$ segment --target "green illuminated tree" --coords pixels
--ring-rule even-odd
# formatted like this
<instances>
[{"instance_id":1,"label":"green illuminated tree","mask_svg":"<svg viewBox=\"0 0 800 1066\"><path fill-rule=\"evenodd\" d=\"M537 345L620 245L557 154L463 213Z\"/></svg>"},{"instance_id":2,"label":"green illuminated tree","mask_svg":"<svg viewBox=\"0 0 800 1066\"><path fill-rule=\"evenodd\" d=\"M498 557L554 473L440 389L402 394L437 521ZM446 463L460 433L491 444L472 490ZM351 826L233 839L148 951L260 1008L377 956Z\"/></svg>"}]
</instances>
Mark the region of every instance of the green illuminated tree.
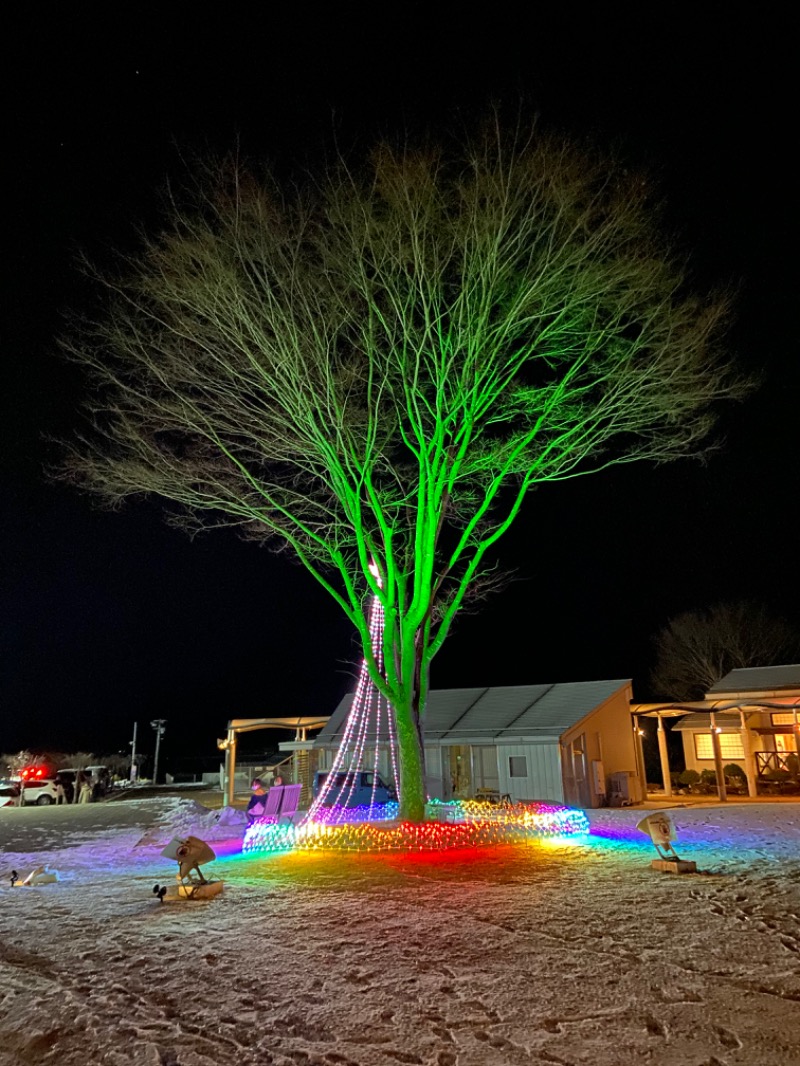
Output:
<instances>
[{"instance_id":1,"label":"green illuminated tree","mask_svg":"<svg viewBox=\"0 0 800 1066\"><path fill-rule=\"evenodd\" d=\"M298 190L228 163L200 177L191 198L172 205L168 228L104 281L109 297L108 311L73 334L65 348L89 374L91 430L70 449L69 476L113 504L138 493L168 500L172 520L195 527L228 525L292 550L356 625L375 681L394 707L399 743L403 817L424 817L423 721L430 667L467 598L484 595L493 583L492 551L535 486L601 471L612 464L644 459L659 462L696 451L712 424L714 403L746 389L716 348L727 310L725 299L690 292L683 267L658 241L654 207L642 182L610 163L534 132L508 139L491 128L460 152L379 145L357 170L338 162ZM370 594L379 595L385 609L385 677L377 676L364 609Z\"/></svg>"}]
</instances>

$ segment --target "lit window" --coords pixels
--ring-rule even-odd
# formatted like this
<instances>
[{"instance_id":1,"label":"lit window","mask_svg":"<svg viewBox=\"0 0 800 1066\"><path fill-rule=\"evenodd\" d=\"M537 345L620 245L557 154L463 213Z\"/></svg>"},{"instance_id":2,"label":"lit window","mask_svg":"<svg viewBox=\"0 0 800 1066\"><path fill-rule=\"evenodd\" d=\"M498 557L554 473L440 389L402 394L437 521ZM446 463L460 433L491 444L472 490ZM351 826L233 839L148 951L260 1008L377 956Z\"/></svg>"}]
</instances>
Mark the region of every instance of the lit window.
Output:
<instances>
[{"instance_id":1,"label":"lit window","mask_svg":"<svg viewBox=\"0 0 800 1066\"><path fill-rule=\"evenodd\" d=\"M515 778L527 778L527 760L525 756L511 756L509 759L509 769L510 777Z\"/></svg>"},{"instance_id":2,"label":"lit window","mask_svg":"<svg viewBox=\"0 0 800 1066\"><path fill-rule=\"evenodd\" d=\"M776 726L781 725L787 725L791 726L794 725L794 715L791 713L771 713L771 719L772 725Z\"/></svg>"},{"instance_id":3,"label":"lit window","mask_svg":"<svg viewBox=\"0 0 800 1066\"><path fill-rule=\"evenodd\" d=\"M719 737L722 759L744 759L744 754L741 735L737 733L721 733ZM696 758L700 760L713 760L714 756L711 734L694 733L694 738Z\"/></svg>"}]
</instances>

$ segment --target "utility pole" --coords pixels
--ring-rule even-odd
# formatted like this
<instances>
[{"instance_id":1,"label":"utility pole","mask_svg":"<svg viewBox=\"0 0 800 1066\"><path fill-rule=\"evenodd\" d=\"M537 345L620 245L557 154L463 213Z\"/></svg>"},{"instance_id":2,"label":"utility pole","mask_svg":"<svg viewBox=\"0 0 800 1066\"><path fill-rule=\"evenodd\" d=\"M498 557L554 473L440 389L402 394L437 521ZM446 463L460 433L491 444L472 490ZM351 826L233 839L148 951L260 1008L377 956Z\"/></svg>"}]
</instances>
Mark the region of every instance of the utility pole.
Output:
<instances>
[{"instance_id":1,"label":"utility pole","mask_svg":"<svg viewBox=\"0 0 800 1066\"><path fill-rule=\"evenodd\" d=\"M136 756L137 727L138 723L134 721L133 732L133 739L129 744L131 748L131 756L129 778L131 784L135 783L137 777Z\"/></svg>"},{"instance_id":2,"label":"utility pole","mask_svg":"<svg viewBox=\"0 0 800 1066\"><path fill-rule=\"evenodd\" d=\"M153 783L157 785L160 740L165 731L166 719L157 719L150 722L156 733L156 741L154 763Z\"/></svg>"}]
</instances>

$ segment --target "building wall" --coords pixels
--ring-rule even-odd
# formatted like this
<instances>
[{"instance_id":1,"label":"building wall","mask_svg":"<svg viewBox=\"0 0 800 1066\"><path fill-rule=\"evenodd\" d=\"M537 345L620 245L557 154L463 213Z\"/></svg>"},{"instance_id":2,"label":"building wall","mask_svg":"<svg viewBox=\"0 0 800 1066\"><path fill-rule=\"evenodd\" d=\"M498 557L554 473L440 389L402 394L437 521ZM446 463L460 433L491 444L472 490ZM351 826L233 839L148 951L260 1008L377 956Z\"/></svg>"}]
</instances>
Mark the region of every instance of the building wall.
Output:
<instances>
[{"instance_id":1,"label":"building wall","mask_svg":"<svg viewBox=\"0 0 800 1066\"><path fill-rule=\"evenodd\" d=\"M686 769L700 773L704 770L715 770L713 755L708 759L699 759L696 754L695 735L710 737L709 730L681 730ZM735 758L723 752L722 758L723 766L734 763L745 769L745 758ZM750 739L751 749L754 753L761 750L760 737L750 730ZM727 730L721 736L731 735Z\"/></svg>"},{"instance_id":2,"label":"building wall","mask_svg":"<svg viewBox=\"0 0 800 1066\"><path fill-rule=\"evenodd\" d=\"M612 774L627 772L634 795L630 798L640 802L644 797L645 784L638 776L633 725L630 712L632 693L631 686L625 685L581 721L563 734L561 738L564 773L565 802L578 802L585 806L594 807L602 806L610 792L609 780ZM573 777L567 756L569 752L582 737L585 752L586 774L583 800L574 796ZM597 785L605 783L605 793L599 792ZM602 767L595 768L597 761ZM596 770L602 770L599 776Z\"/></svg>"},{"instance_id":3,"label":"building wall","mask_svg":"<svg viewBox=\"0 0 800 1066\"><path fill-rule=\"evenodd\" d=\"M539 741L529 741L512 744L498 743L497 750L499 793L510 795L512 801L543 800L563 804L564 798L559 747L556 739ZM524 767L520 760L524 760L525 776L520 776L519 771ZM512 776L512 769L518 772Z\"/></svg>"},{"instance_id":4,"label":"building wall","mask_svg":"<svg viewBox=\"0 0 800 1066\"><path fill-rule=\"evenodd\" d=\"M797 751L798 738L789 722L778 727L773 721L772 714L777 712L764 711L764 712L748 712L747 720L750 748L754 755L758 753L773 753L790 754ZM700 758L697 754L696 736L710 737L709 729L681 730L686 768L701 772L705 769L714 770L713 756L709 758ZM733 763L745 769L744 757L731 754L723 749L722 756L723 766ZM719 736L723 745L725 736L740 736L740 730L732 731L727 725ZM786 731L779 736L774 733L758 733L757 729L766 729L771 727L779 728Z\"/></svg>"}]
</instances>

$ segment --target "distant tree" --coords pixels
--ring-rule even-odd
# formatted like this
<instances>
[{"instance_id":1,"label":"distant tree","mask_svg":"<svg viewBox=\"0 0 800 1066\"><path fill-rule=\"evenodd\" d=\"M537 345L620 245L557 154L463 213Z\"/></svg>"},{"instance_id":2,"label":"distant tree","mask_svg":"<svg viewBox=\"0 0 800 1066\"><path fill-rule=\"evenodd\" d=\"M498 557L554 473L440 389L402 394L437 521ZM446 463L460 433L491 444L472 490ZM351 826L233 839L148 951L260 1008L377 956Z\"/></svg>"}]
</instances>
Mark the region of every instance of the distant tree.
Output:
<instances>
[{"instance_id":1,"label":"distant tree","mask_svg":"<svg viewBox=\"0 0 800 1066\"><path fill-rule=\"evenodd\" d=\"M639 176L535 130L506 137L493 124L459 151L378 145L362 167L335 164L296 189L227 164L199 175L191 199L171 201L169 226L112 276L104 275L109 310L68 339L65 350L89 373L91 430L71 451L67 475L112 505L137 494L167 500L171 518L189 529L227 525L292 550L357 628L373 680L394 709L399 744L401 816L417 821L425 815L423 722L430 667L467 599L484 596L495 584L491 553L533 488L637 460L661 462L698 451L712 424L716 402L747 391L719 350L728 308L726 299L692 292L683 265L658 237L658 208ZM371 648L366 605L371 595L383 603L385 676L380 676Z\"/></svg>"},{"instance_id":2,"label":"distant tree","mask_svg":"<svg viewBox=\"0 0 800 1066\"><path fill-rule=\"evenodd\" d=\"M97 761L97 765L105 765L111 774L121 777L129 778L131 755L112 754L99 757Z\"/></svg>"},{"instance_id":3,"label":"distant tree","mask_svg":"<svg viewBox=\"0 0 800 1066\"><path fill-rule=\"evenodd\" d=\"M0 755L0 778L11 778L15 772L15 758L14 754L4 753Z\"/></svg>"},{"instance_id":4,"label":"distant tree","mask_svg":"<svg viewBox=\"0 0 800 1066\"><path fill-rule=\"evenodd\" d=\"M4 754L0 756L0 776L5 776L10 777L18 775L21 770L28 766L34 765L41 757L26 749L24 749L16 753Z\"/></svg>"},{"instance_id":5,"label":"distant tree","mask_svg":"<svg viewBox=\"0 0 800 1066\"><path fill-rule=\"evenodd\" d=\"M89 752L77 752L66 756L67 761L65 765L72 769L84 769L89 766L98 765L99 763L97 756Z\"/></svg>"},{"instance_id":6,"label":"distant tree","mask_svg":"<svg viewBox=\"0 0 800 1066\"><path fill-rule=\"evenodd\" d=\"M793 661L800 655L800 634L784 621L769 614L763 606L742 601L714 606L705 611L685 612L672 620L655 636L656 660L651 676L651 688L658 698L681 701L701 700L706 691L733 669L757 666L767 666Z\"/></svg>"}]
</instances>

